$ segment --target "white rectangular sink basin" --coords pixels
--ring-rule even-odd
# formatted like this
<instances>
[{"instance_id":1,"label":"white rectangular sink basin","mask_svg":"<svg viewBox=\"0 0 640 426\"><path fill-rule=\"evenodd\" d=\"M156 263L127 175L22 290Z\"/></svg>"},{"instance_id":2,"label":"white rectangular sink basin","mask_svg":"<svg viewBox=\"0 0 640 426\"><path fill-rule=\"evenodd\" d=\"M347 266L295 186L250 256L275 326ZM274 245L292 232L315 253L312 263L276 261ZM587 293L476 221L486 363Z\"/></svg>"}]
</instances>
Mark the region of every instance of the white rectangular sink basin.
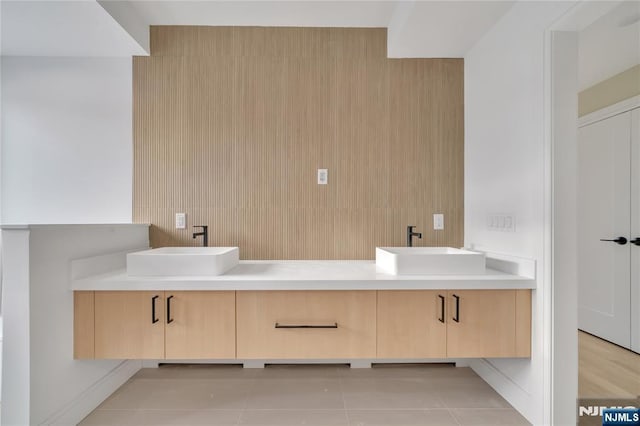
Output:
<instances>
[{"instance_id":1,"label":"white rectangular sink basin","mask_svg":"<svg viewBox=\"0 0 640 426\"><path fill-rule=\"evenodd\" d=\"M202 276L221 275L237 265L239 261L239 247L165 247L135 252L127 254L127 273L131 276Z\"/></svg>"},{"instance_id":2,"label":"white rectangular sink basin","mask_svg":"<svg viewBox=\"0 0 640 426\"><path fill-rule=\"evenodd\" d=\"M483 274L485 270L485 254L466 250L447 247L376 247L376 265L381 271L395 275L458 275Z\"/></svg>"}]
</instances>

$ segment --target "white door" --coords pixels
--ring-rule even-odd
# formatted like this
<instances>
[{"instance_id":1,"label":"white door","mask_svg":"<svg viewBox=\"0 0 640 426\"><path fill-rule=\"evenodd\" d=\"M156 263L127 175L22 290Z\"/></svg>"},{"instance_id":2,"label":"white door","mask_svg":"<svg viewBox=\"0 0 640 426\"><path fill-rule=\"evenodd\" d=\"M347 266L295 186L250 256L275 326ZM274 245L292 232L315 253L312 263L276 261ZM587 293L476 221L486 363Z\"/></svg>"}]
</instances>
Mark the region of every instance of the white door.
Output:
<instances>
[{"instance_id":1,"label":"white door","mask_svg":"<svg viewBox=\"0 0 640 426\"><path fill-rule=\"evenodd\" d=\"M640 352L640 239L640 206L640 108L631 111L631 167L632 171L631 184L632 193L631 198L631 240L634 240L635 244L631 244L631 323L631 349L636 352Z\"/></svg>"},{"instance_id":2,"label":"white door","mask_svg":"<svg viewBox=\"0 0 640 426\"><path fill-rule=\"evenodd\" d=\"M578 278L579 328L616 344L629 348L631 343L631 326L630 245L601 240L612 240L620 237L630 239L631 157L630 153L631 113L627 112L580 128L578 132Z\"/></svg>"}]
</instances>

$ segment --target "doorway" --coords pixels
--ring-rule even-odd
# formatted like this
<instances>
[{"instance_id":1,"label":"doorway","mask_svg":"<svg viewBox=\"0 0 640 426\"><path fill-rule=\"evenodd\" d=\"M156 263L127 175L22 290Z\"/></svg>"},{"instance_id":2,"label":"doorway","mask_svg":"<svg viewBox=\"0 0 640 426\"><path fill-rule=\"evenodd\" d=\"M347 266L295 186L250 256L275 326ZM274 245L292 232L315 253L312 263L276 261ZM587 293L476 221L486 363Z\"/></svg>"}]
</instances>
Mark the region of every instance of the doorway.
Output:
<instances>
[{"instance_id":1,"label":"doorway","mask_svg":"<svg viewBox=\"0 0 640 426\"><path fill-rule=\"evenodd\" d=\"M623 155L624 143L619 142L614 149L603 149L593 142L592 152L579 154L578 143L581 136L576 123L578 116L578 84L581 60L579 53L581 32L605 18L619 7L640 5L636 1L611 3L581 2L547 30L547 108L549 124L549 187L551 234L549 238L552 294L551 311L553 335L551 351L551 411L554 424L570 424L581 423L576 408L576 401L580 396L577 380L580 375L580 389L594 389L592 384L585 387L585 378L608 377L615 381L616 374L624 374L631 379L632 374L618 363L611 371L597 369L606 365L605 360L614 356L617 349L624 350L625 355L633 354L610 343L598 345L605 340L578 333L578 313L591 304L592 311L599 311L616 335L611 338L631 341L630 334L619 329L632 310L624 307L632 303L630 290L625 299L621 295L626 291L614 286L598 288L585 295L580 289L580 280L585 277L599 276L599 282L624 282L623 277L632 266L631 255L617 254L616 249L623 246L618 238L625 232L613 225L631 220L628 208L626 214L630 219L605 220L586 231L586 221L595 210L615 215L621 208L613 208L602 200L622 200L622 204L631 204L630 191L623 197L624 189L605 190L604 183L593 174L586 177L595 193L587 196L580 190L581 173L598 167L604 169L609 184L624 181L625 170L617 170L614 162L618 156L631 162L629 151ZM590 261L580 253L583 246L594 245L601 253L595 253ZM617 24L632 25L631 31L640 31L640 26L632 17L626 16L624 21ZM600 387L598 396L620 398L610 388ZM593 267L596 263L609 265L609 270L604 272ZM628 250L632 231L629 225L625 236ZM605 134L612 131L602 126L597 130ZM592 321L596 328L603 326L597 321ZM594 242L593 234L599 234ZM621 235L609 236L617 232Z\"/></svg>"},{"instance_id":2,"label":"doorway","mask_svg":"<svg viewBox=\"0 0 640 426\"><path fill-rule=\"evenodd\" d=\"M639 202L640 162L637 154L640 149L640 135L636 134L640 123L640 101L638 107L631 104L605 108L584 116L579 120L578 139L578 215L577 219L578 243L578 329L635 352L640 352L640 326L631 319L637 316L638 307L634 302L640 281L638 263L640 259L640 239L637 235L640 221Z\"/></svg>"}]
</instances>

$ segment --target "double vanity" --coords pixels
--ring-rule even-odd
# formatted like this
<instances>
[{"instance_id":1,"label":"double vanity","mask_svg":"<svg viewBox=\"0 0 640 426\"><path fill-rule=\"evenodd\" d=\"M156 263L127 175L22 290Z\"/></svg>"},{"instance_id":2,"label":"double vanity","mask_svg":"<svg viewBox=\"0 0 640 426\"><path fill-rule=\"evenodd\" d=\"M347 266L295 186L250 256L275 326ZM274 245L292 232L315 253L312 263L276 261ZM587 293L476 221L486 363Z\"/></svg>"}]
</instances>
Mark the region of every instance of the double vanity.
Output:
<instances>
[{"instance_id":1,"label":"double vanity","mask_svg":"<svg viewBox=\"0 0 640 426\"><path fill-rule=\"evenodd\" d=\"M376 249L376 261L240 261L237 247L167 247L77 260L72 263L74 299L74 358L79 359L138 359L182 361L203 360L254 363L295 361L322 362L333 360L344 362L406 361L531 356L531 291L535 286L533 261L467 250L432 247L384 247Z\"/></svg>"}]
</instances>

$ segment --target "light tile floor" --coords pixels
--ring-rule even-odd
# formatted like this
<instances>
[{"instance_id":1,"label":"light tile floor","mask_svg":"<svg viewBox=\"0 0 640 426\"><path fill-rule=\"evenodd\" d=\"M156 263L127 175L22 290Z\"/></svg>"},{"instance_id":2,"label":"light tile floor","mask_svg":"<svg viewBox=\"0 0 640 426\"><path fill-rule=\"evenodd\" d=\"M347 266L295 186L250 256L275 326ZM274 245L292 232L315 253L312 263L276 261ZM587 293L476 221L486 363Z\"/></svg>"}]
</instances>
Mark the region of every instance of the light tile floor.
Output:
<instances>
[{"instance_id":1,"label":"light tile floor","mask_svg":"<svg viewBox=\"0 0 640 426\"><path fill-rule=\"evenodd\" d=\"M163 366L157 369L142 369L100 406L82 421L81 425L257 425L354 426L377 425L386 426L439 425L529 425L527 421L469 368L458 368L446 365L404 366L382 366L369 369L351 369L345 366L270 366L264 369L244 369L238 366L197 366Z\"/></svg>"}]
</instances>

